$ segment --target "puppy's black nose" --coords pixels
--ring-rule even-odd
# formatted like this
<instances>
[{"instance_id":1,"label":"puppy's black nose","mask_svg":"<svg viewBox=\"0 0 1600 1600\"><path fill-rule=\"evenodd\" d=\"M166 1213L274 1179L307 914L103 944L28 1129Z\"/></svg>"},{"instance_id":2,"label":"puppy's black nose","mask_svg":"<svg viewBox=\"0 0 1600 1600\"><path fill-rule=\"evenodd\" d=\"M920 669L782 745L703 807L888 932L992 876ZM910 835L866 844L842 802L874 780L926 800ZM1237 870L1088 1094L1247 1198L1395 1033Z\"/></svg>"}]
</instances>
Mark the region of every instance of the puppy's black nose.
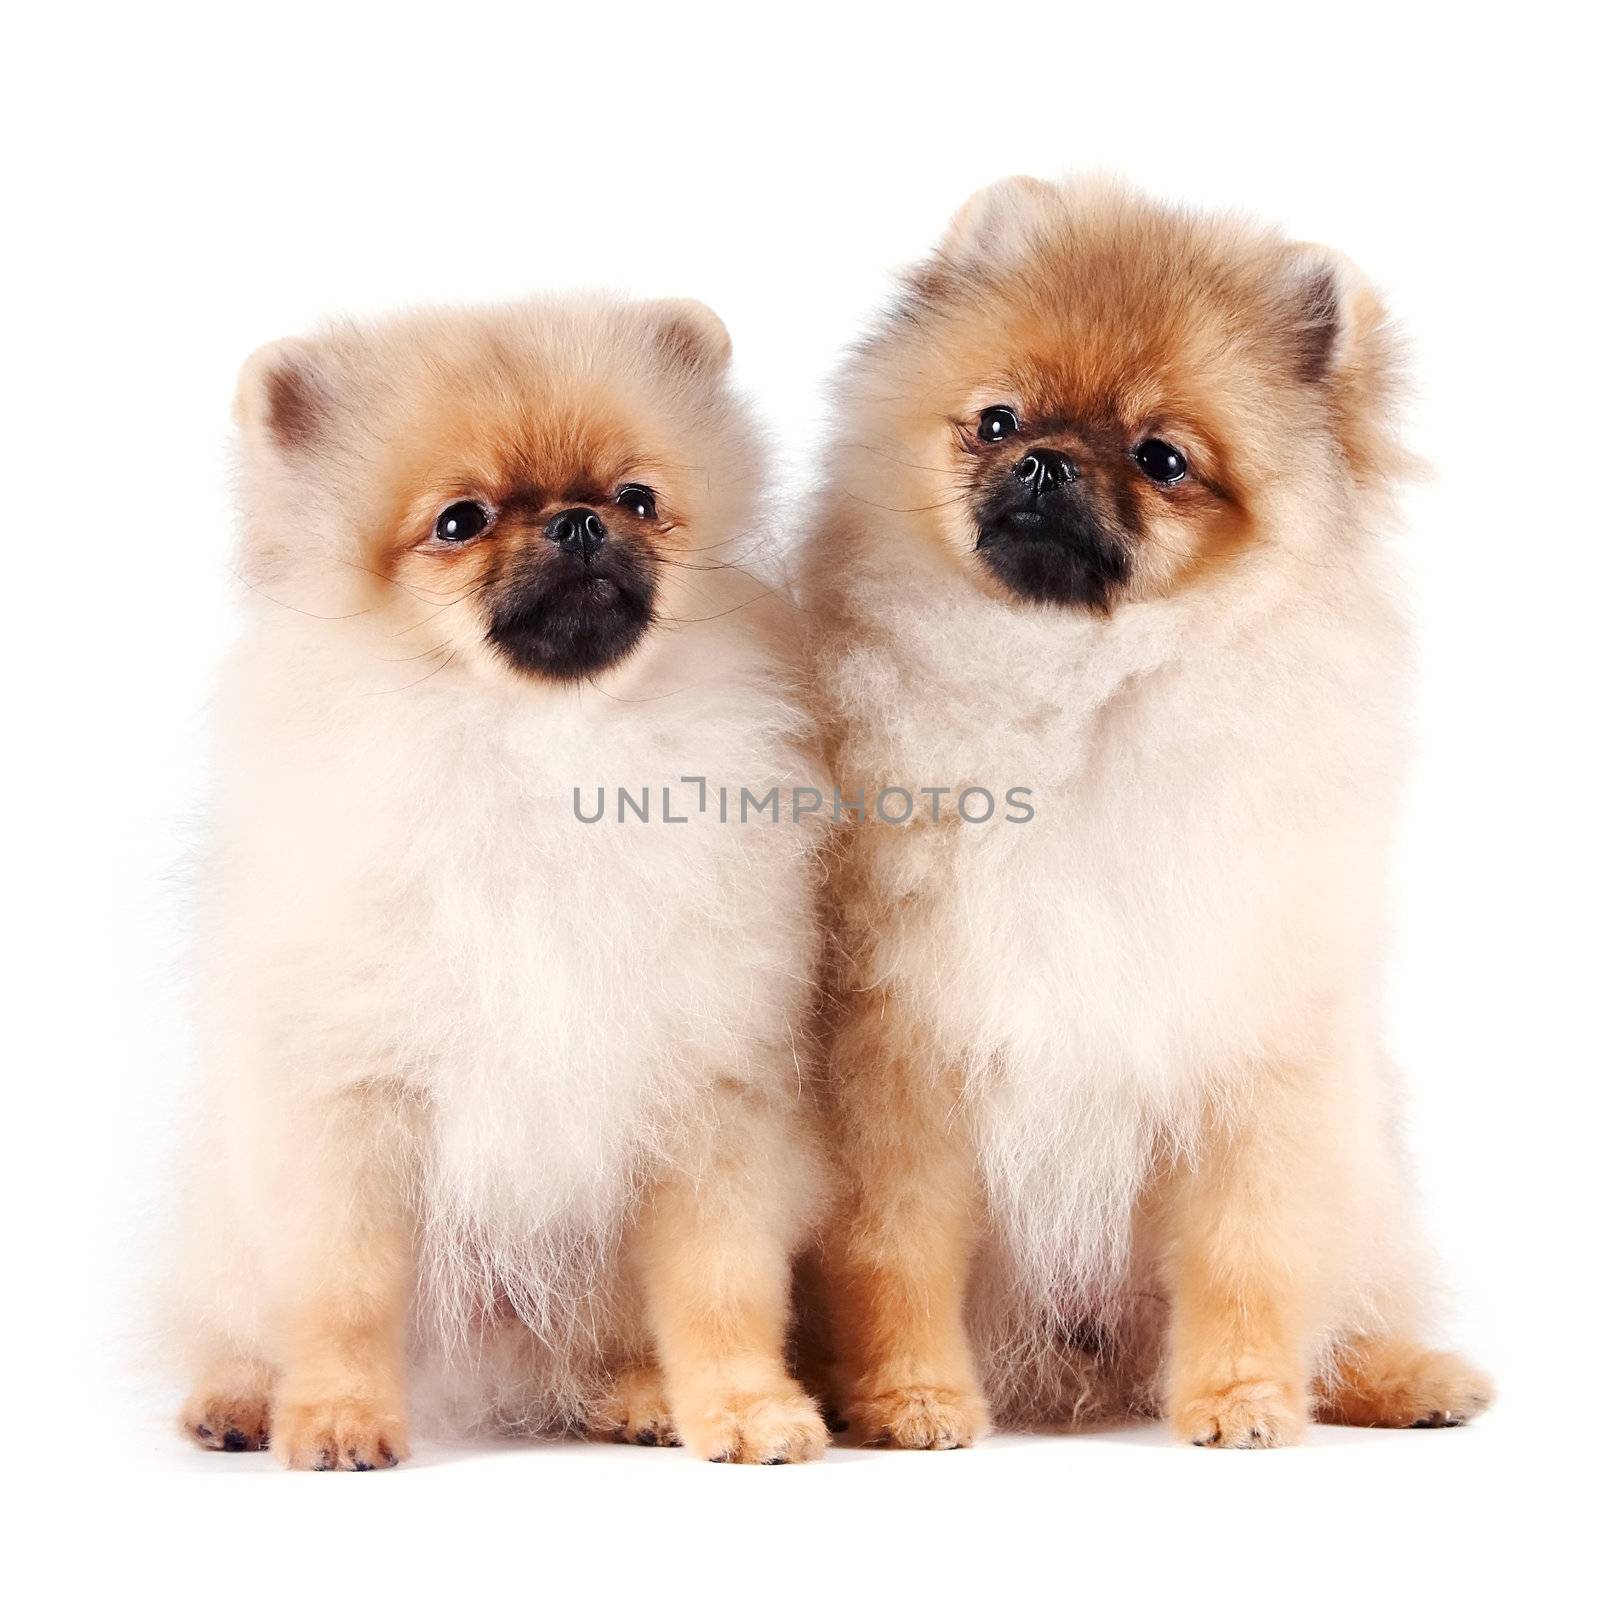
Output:
<instances>
[{"instance_id":1,"label":"puppy's black nose","mask_svg":"<svg viewBox=\"0 0 1600 1600\"><path fill-rule=\"evenodd\" d=\"M546 536L564 551L589 560L604 541L607 533L604 524L594 511L583 508L571 508L560 512L546 525Z\"/></svg>"},{"instance_id":2,"label":"puppy's black nose","mask_svg":"<svg viewBox=\"0 0 1600 1600\"><path fill-rule=\"evenodd\" d=\"M1048 449L1033 449L1026 453L1018 462L1013 470L1016 478L1037 495L1055 491L1077 478L1078 472L1071 460L1060 452Z\"/></svg>"}]
</instances>

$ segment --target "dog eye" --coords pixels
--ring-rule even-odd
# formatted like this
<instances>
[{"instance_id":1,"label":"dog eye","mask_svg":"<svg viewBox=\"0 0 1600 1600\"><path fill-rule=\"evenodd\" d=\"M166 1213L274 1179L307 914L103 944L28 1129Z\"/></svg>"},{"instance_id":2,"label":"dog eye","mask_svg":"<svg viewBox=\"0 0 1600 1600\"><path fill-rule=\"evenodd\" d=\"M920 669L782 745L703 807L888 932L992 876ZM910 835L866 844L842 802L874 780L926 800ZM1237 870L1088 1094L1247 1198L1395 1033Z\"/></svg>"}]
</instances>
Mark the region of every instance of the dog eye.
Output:
<instances>
[{"instance_id":1,"label":"dog eye","mask_svg":"<svg viewBox=\"0 0 1600 1600\"><path fill-rule=\"evenodd\" d=\"M986 443L998 443L1018 432L1019 424L1017 416L1010 408L996 406L984 409L978 417L978 437Z\"/></svg>"},{"instance_id":2,"label":"dog eye","mask_svg":"<svg viewBox=\"0 0 1600 1600\"><path fill-rule=\"evenodd\" d=\"M615 498L615 504L642 519L655 517L656 512L656 499L653 491L645 485L629 484L620 489Z\"/></svg>"},{"instance_id":3,"label":"dog eye","mask_svg":"<svg viewBox=\"0 0 1600 1600\"><path fill-rule=\"evenodd\" d=\"M1141 471L1153 481L1164 484L1176 483L1187 474L1188 464L1182 453L1164 440L1153 438L1142 442L1134 452L1135 460Z\"/></svg>"},{"instance_id":4,"label":"dog eye","mask_svg":"<svg viewBox=\"0 0 1600 1600\"><path fill-rule=\"evenodd\" d=\"M484 506L474 501L460 501L452 504L439 514L434 526L434 536L443 542L464 543L482 533L489 526L490 514Z\"/></svg>"}]
</instances>

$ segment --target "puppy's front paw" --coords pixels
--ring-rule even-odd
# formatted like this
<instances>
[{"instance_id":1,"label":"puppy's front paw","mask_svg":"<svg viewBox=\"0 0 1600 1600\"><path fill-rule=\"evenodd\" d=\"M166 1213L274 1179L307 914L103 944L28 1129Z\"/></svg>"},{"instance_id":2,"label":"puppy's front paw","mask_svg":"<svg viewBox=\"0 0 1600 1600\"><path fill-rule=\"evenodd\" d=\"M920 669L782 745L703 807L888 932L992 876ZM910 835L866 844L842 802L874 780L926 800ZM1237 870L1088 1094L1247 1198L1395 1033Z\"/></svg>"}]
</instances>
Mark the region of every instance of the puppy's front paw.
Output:
<instances>
[{"instance_id":1,"label":"puppy's front paw","mask_svg":"<svg viewBox=\"0 0 1600 1600\"><path fill-rule=\"evenodd\" d=\"M208 1371L184 1406L181 1422L186 1433L204 1448L232 1453L263 1450L268 1446L271 1402L271 1373L263 1364L243 1361L222 1363Z\"/></svg>"},{"instance_id":2,"label":"puppy's front paw","mask_svg":"<svg viewBox=\"0 0 1600 1600\"><path fill-rule=\"evenodd\" d=\"M409 1454L405 1419L398 1408L363 1397L338 1396L320 1400L279 1404L273 1419L273 1449L290 1469L365 1471L395 1466Z\"/></svg>"},{"instance_id":3,"label":"puppy's front paw","mask_svg":"<svg viewBox=\"0 0 1600 1600\"><path fill-rule=\"evenodd\" d=\"M848 1419L864 1443L919 1450L945 1450L968 1447L989 1430L988 1410L980 1396L960 1386L910 1385L856 1397L848 1408Z\"/></svg>"},{"instance_id":4,"label":"puppy's front paw","mask_svg":"<svg viewBox=\"0 0 1600 1600\"><path fill-rule=\"evenodd\" d=\"M680 1442L665 1395L662 1374L652 1366L632 1369L620 1375L611 1391L589 1417L588 1431L593 1437L615 1439L642 1446L677 1446Z\"/></svg>"},{"instance_id":5,"label":"puppy's front paw","mask_svg":"<svg viewBox=\"0 0 1600 1600\"><path fill-rule=\"evenodd\" d=\"M677 1408L678 1433L692 1453L710 1461L755 1464L781 1464L819 1459L830 1435L818 1408L796 1385L790 1384L760 1393L719 1396L703 1404L688 1403Z\"/></svg>"},{"instance_id":6,"label":"puppy's front paw","mask_svg":"<svg viewBox=\"0 0 1600 1600\"><path fill-rule=\"evenodd\" d=\"M1266 1378L1242 1382L1180 1400L1174 1407L1173 1422L1179 1437L1195 1445L1222 1448L1269 1448L1295 1443L1303 1435L1308 1419L1308 1400L1295 1384Z\"/></svg>"}]
</instances>

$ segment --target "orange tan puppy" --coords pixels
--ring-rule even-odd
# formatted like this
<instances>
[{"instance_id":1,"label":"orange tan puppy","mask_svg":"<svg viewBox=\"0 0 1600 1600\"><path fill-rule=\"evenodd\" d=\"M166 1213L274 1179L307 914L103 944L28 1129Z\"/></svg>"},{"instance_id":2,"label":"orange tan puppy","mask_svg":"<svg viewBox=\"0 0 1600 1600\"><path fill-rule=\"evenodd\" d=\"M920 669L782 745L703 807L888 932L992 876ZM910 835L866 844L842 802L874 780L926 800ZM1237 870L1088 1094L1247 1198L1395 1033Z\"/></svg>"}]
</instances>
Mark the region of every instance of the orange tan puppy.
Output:
<instances>
[{"instance_id":1,"label":"orange tan puppy","mask_svg":"<svg viewBox=\"0 0 1600 1600\"><path fill-rule=\"evenodd\" d=\"M813 1001L815 830L730 823L680 789L687 775L761 791L811 775L807 727L787 678L782 607L743 569L767 476L746 413L727 385L728 334L703 305L593 299L530 302L484 313L428 313L267 347L246 366L238 396L247 512L241 562L251 610L222 688L220 788L201 944L207 1119L198 1145L181 1323L196 1383L183 1420L195 1440L217 1450L272 1447L290 1467L367 1470L404 1458L414 1401L438 1423L542 1431L582 1428L724 1460L779 1463L817 1456L827 1436L816 1407L785 1368L790 1263L817 1205L819 1166L795 1057Z\"/></svg>"},{"instance_id":2,"label":"orange tan puppy","mask_svg":"<svg viewBox=\"0 0 1600 1600\"><path fill-rule=\"evenodd\" d=\"M1397 1143L1378 1006L1384 863L1399 774L1408 643L1385 548L1392 488L1408 464L1389 433L1398 365L1376 296L1343 258L1246 223L1180 213L1112 187L1016 179L976 195L844 371L824 505L806 563L818 703L841 791L869 797L864 819L843 831L832 889L837 932L831 1135L849 1187L825 1256L844 1413L864 1437L915 1448L965 1445L995 1417L1013 1425L1161 1408L1194 1444L1263 1447L1296 1440L1311 1417L1383 1426L1454 1425L1488 1403L1485 1377L1430 1345L1430 1296ZM906 820L869 802L894 787L920 795Z\"/></svg>"}]
</instances>

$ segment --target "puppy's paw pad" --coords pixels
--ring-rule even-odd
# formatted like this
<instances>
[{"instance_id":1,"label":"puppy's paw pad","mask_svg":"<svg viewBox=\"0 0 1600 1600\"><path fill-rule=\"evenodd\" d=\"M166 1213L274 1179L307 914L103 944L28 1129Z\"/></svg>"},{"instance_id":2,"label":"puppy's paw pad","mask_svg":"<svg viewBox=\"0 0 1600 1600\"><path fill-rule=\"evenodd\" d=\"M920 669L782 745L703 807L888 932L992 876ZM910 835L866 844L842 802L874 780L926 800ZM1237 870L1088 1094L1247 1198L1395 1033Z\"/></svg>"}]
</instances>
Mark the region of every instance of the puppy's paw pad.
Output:
<instances>
[{"instance_id":1,"label":"puppy's paw pad","mask_svg":"<svg viewBox=\"0 0 1600 1600\"><path fill-rule=\"evenodd\" d=\"M677 1446L680 1442L665 1395L662 1377L655 1368L641 1368L624 1373L617 1381L613 1389L591 1414L588 1427L591 1437L616 1440L642 1446Z\"/></svg>"},{"instance_id":2,"label":"puppy's paw pad","mask_svg":"<svg viewBox=\"0 0 1600 1600\"><path fill-rule=\"evenodd\" d=\"M1193 1396L1175 1407L1173 1421L1179 1437L1197 1446L1238 1449L1273 1448L1294 1443L1303 1435L1307 1421L1307 1406L1294 1385L1269 1379L1236 1384L1214 1392Z\"/></svg>"},{"instance_id":3,"label":"puppy's paw pad","mask_svg":"<svg viewBox=\"0 0 1600 1600\"><path fill-rule=\"evenodd\" d=\"M684 1442L695 1454L710 1461L773 1465L818 1459L824 1452L830 1435L818 1407L796 1385L764 1393L729 1396L678 1419Z\"/></svg>"},{"instance_id":4,"label":"puppy's paw pad","mask_svg":"<svg viewBox=\"0 0 1600 1600\"><path fill-rule=\"evenodd\" d=\"M409 1455L405 1421L397 1410L374 1405L369 1401L350 1398L339 1398L280 1406L274 1418L273 1446L285 1465L296 1470L370 1471L393 1467Z\"/></svg>"},{"instance_id":5,"label":"puppy's paw pad","mask_svg":"<svg viewBox=\"0 0 1600 1600\"><path fill-rule=\"evenodd\" d=\"M849 1407L849 1418L863 1442L917 1450L945 1450L969 1447L988 1430L988 1412L980 1396L962 1387L919 1385L907 1386L858 1397Z\"/></svg>"}]
</instances>

